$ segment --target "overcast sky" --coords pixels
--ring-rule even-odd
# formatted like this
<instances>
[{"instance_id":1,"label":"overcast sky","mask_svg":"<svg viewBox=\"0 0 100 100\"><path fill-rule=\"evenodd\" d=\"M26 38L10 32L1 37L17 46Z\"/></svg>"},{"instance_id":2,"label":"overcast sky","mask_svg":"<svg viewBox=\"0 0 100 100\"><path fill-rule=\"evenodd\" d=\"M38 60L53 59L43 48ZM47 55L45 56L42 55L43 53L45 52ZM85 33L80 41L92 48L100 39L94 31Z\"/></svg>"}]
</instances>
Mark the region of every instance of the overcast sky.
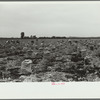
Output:
<instances>
[{"instance_id":1,"label":"overcast sky","mask_svg":"<svg viewBox=\"0 0 100 100\"><path fill-rule=\"evenodd\" d=\"M44 1L40 2L0 2L0 37L20 37L20 33L25 31L25 35L28 36L32 35L43 36L100 36L100 1L62 1L58 1L54 2L50 1L45 2Z\"/></svg>"}]
</instances>

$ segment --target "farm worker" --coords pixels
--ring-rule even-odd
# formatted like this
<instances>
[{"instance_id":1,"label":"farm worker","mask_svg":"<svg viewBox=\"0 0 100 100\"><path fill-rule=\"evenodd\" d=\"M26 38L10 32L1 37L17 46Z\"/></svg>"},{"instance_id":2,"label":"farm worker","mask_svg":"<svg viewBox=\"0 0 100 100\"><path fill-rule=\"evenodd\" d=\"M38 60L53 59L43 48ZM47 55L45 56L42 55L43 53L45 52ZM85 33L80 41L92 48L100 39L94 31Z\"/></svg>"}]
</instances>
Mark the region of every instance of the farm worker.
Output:
<instances>
[{"instance_id":1,"label":"farm worker","mask_svg":"<svg viewBox=\"0 0 100 100\"><path fill-rule=\"evenodd\" d=\"M48 50L49 52L50 48L49 47L45 47L44 50Z\"/></svg>"},{"instance_id":2,"label":"farm worker","mask_svg":"<svg viewBox=\"0 0 100 100\"><path fill-rule=\"evenodd\" d=\"M76 52L78 47L79 46L75 43L74 43L70 46L72 47L74 52Z\"/></svg>"},{"instance_id":3,"label":"farm worker","mask_svg":"<svg viewBox=\"0 0 100 100\"><path fill-rule=\"evenodd\" d=\"M32 49L28 49L26 55L26 57L30 57L28 58L32 57L33 50Z\"/></svg>"},{"instance_id":4,"label":"farm worker","mask_svg":"<svg viewBox=\"0 0 100 100\"><path fill-rule=\"evenodd\" d=\"M31 41L32 46L34 43L34 41Z\"/></svg>"},{"instance_id":5,"label":"farm worker","mask_svg":"<svg viewBox=\"0 0 100 100\"><path fill-rule=\"evenodd\" d=\"M50 56L50 52L51 51L48 50L44 51L44 53L43 58L47 60L48 60Z\"/></svg>"},{"instance_id":6,"label":"farm worker","mask_svg":"<svg viewBox=\"0 0 100 100\"><path fill-rule=\"evenodd\" d=\"M78 41L77 40L74 41L77 45Z\"/></svg>"},{"instance_id":7,"label":"farm worker","mask_svg":"<svg viewBox=\"0 0 100 100\"><path fill-rule=\"evenodd\" d=\"M94 45L90 45L90 50L94 51L92 50L94 50Z\"/></svg>"},{"instance_id":8,"label":"farm worker","mask_svg":"<svg viewBox=\"0 0 100 100\"><path fill-rule=\"evenodd\" d=\"M36 58L36 57L38 53L39 52L33 51L31 55L33 57L31 58Z\"/></svg>"},{"instance_id":9,"label":"farm worker","mask_svg":"<svg viewBox=\"0 0 100 100\"><path fill-rule=\"evenodd\" d=\"M44 41L42 41L40 45L42 47L44 47Z\"/></svg>"},{"instance_id":10,"label":"farm worker","mask_svg":"<svg viewBox=\"0 0 100 100\"><path fill-rule=\"evenodd\" d=\"M86 65L90 65L91 64L90 61L91 63L91 58L88 56L87 55L84 59Z\"/></svg>"},{"instance_id":11,"label":"farm worker","mask_svg":"<svg viewBox=\"0 0 100 100\"><path fill-rule=\"evenodd\" d=\"M36 44L38 47L38 38L36 38Z\"/></svg>"},{"instance_id":12,"label":"farm worker","mask_svg":"<svg viewBox=\"0 0 100 100\"><path fill-rule=\"evenodd\" d=\"M35 52L37 52L36 56L39 58L40 56L40 58L43 57L43 49L44 51L43 47L41 47ZM33 52L33 54L34 54L34 53ZM38 55L39 56L37 56L37 55Z\"/></svg>"},{"instance_id":13,"label":"farm worker","mask_svg":"<svg viewBox=\"0 0 100 100\"><path fill-rule=\"evenodd\" d=\"M7 40L5 43L5 45L8 45L6 46L10 45L10 41Z\"/></svg>"},{"instance_id":14,"label":"farm worker","mask_svg":"<svg viewBox=\"0 0 100 100\"><path fill-rule=\"evenodd\" d=\"M80 52L81 50L82 49L78 46L77 48L77 52Z\"/></svg>"},{"instance_id":15,"label":"farm worker","mask_svg":"<svg viewBox=\"0 0 100 100\"><path fill-rule=\"evenodd\" d=\"M52 42L47 45L52 48L54 45Z\"/></svg>"},{"instance_id":16,"label":"farm worker","mask_svg":"<svg viewBox=\"0 0 100 100\"><path fill-rule=\"evenodd\" d=\"M11 40L11 44L14 44L16 42L13 40Z\"/></svg>"},{"instance_id":17,"label":"farm worker","mask_svg":"<svg viewBox=\"0 0 100 100\"><path fill-rule=\"evenodd\" d=\"M15 41L17 42L15 43L20 44L20 41L18 40Z\"/></svg>"},{"instance_id":18,"label":"farm worker","mask_svg":"<svg viewBox=\"0 0 100 100\"><path fill-rule=\"evenodd\" d=\"M34 44L33 45L34 50L38 50L38 45Z\"/></svg>"},{"instance_id":19,"label":"farm worker","mask_svg":"<svg viewBox=\"0 0 100 100\"><path fill-rule=\"evenodd\" d=\"M81 52L82 57L85 57L86 55L87 50L86 49L82 49Z\"/></svg>"},{"instance_id":20,"label":"farm worker","mask_svg":"<svg viewBox=\"0 0 100 100\"><path fill-rule=\"evenodd\" d=\"M32 67L31 69L32 65L31 67L32 61L31 59L25 59L21 64L21 73L24 74L31 74L32 72Z\"/></svg>"},{"instance_id":21,"label":"farm worker","mask_svg":"<svg viewBox=\"0 0 100 100\"><path fill-rule=\"evenodd\" d=\"M72 43L71 39L68 39L68 43L71 44L72 44Z\"/></svg>"},{"instance_id":22,"label":"farm worker","mask_svg":"<svg viewBox=\"0 0 100 100\"><path fill-rule=\"evenodd\" d=\"M74 42L74 46L75 44L78 48L79 44L79 43L76 39Z\"/></svg>"},{"instance_id":23,"label":"farm worker","mask_svg":"<svg viewBox=\"0 0 100 100\"><path fill-rule=\"evenodd\" d=\"M35 47L34 41L31 41L30 48L31 46L31 50L32 48L34 51Z\"/></svg>"},{"instance_id":24,"label":"farm worker","mask_svg":"<svg viewBox=\"0 0 100 100\"><path fill-rule=\"evenodd\" d=\"M15 54L16 50L16 47L15 46L11 46L10 50L12 50L9 52Z\"/></svg>"},{"instance_id":25,"label":"farm worker","mask_svg":"<svg viewBox=\"0 0 100 100\"><path fill-rule=\"evenodd\" d=\"M9 43L8 39L5 43L7 43L5 44Z\"/></svg>"},{"instance_id":26,"label":"farm worker","mask_svg":"<svg viewBox=\"0 0 100 100\"><path fill-rule=\"evenodd\" d=\"M73 55L71 57L71 61L76 62L78 61L77 54L77 52L74 52L70 55Z\"/></svg>"},{"instance_id":27,"label":"farm worker","mask_svg":"<svg viewBox=\"0 0 100 100\"><path fill-rule=\"evenodd\" d=\"M23 47L22 51L25 52L27 52L28 48L29 47L24 46L26 47Z\"/></svg>"},{"instance_id":28,"label":"farm worker","mask_svg":"<svg viewBox=\"0 0 100 100\"><path fill-rule=\"evenodd\" d=\"M15 46L10 46L12 47L9 49L14 50L16 49Z\"/></svg>"},{"instance_id":29,"label":"farm worker","mask_svg":"<svg viewBox=\"0 0 100 100\"><path fill-rule=\"evenodd\" d=\"M54 46L51 47L52 51L56 50L56 46L52 45Z\"/></svg>"}]
</instances>

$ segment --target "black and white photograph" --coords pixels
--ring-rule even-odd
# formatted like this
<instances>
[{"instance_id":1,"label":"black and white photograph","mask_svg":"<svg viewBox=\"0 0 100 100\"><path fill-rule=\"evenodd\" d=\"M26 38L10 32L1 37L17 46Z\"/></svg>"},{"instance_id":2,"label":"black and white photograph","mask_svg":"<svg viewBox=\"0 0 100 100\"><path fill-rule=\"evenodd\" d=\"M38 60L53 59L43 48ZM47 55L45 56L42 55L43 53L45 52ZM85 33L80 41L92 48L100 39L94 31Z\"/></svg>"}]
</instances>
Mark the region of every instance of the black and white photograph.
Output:
<instances>
[{"instance_id":1,"label":"black and white photograph","mask_svg":"<svg viewBox=\"0 0 100 100\"><path fill-rule=\"evenodd\" d=\"M100 2L89 1L89 2L82 1L78 2L70 1L63 1L65 2L58 1L52 2L54 1L48 1L18 2L19 1L13 2L9 2L0 2L0 82L96 82L100 81Z\"/></svg>"}]
</instances>

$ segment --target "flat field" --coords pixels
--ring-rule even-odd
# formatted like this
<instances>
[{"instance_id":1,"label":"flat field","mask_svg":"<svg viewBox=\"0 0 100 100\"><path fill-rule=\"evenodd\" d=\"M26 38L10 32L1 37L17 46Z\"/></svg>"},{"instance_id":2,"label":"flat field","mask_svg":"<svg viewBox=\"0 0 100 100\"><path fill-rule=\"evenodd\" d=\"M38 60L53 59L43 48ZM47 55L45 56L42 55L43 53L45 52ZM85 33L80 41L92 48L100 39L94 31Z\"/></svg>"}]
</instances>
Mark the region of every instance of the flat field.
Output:
<instances>
[{"instance_id":1,"label":"flat field","mask_svg":"<svg viewBox=\"0 0 100 100\"><path fill-rule=\"evenodd\" d=\"M100 39L37 39L39 40L33 39L13 39L15 38L9 39L2 39L4 38L0 39L0 81L3 82L11 82L9 81L16 82L56 82L63 81L61 82L80 81L86 81L86 82L90 81L94 82L96 81L100 81Z\"/></svg>"}]
</instances>

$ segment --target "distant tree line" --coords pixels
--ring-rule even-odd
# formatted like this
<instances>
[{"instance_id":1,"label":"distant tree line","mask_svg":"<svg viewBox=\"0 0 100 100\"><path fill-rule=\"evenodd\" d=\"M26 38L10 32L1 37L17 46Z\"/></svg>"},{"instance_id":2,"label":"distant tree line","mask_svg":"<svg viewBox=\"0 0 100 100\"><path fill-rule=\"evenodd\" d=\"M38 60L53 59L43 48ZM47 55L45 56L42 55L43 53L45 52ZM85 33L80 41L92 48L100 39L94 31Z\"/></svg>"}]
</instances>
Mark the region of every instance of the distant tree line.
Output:
<instances>
[{"instance_id":1,"label":"distant tree line","mask_svg":"<svg viewBox=\"0 0 100 100\"><path fill-rule=\"evenodd\" d=\"M66 37L59 37L54 36L50 37L37 37L40 39L66 39Z\"/></svg>"},{"instance_id":2,"label":"distant tree line","mask_svg":"<svg viewBox=\"0 0 100 100\"><path fill-rule=\"evenodd\" d=\"M36 39L37 38L36 35L27 36L26 37L24 32L23 32L21 32L21 39Z\"/></svg>"},{"instance_id":3,"label":"distant tree line","mask_svg":"<svg viewBox=\"0 0 100 100\"><path fill-rule=\"evenodd\" d=\"M45 37L38 37L35 35L27 36L26 37L24 32L21 32L21 39L38 39L36 38L41 39L65 39L67 38L63 36L63 37L58 36L60 37L57 36L47 37L43 36Z\"/></svg>"},{"instance_id":4,"label":"distant tree line","mask_svg":"<svg viewBox=\"0 0 100 100\"><path fill-rule=\"evenodd\" d=\"M41 37L37 37L36 35L27 36L26 37L24 32L23 32L21 32L21 39L100 39L100 37L68 37L62 36L64 37L58 36L46 37L45 36Z\"/></svg>"}]
</instances>

